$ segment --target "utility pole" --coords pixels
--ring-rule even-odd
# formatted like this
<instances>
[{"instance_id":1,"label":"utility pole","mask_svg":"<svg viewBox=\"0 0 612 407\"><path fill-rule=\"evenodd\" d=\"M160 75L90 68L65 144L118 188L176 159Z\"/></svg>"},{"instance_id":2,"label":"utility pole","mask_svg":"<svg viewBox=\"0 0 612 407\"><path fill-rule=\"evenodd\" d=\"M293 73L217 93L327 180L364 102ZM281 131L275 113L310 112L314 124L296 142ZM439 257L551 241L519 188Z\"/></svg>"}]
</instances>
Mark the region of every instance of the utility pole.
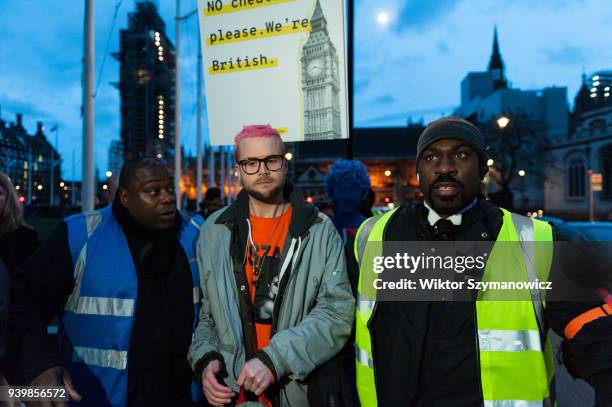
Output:
<instances>
[{"instance_id":1,"label":"utility pole","mask_svg":"<svg viewBox=\"0 0 612 407\"><path fill-rule=\"evenodd\" d=\"M180 122L181 118L180 109L180 94L181 96L180 87L180 23L194 15L197 15L197 8L184 16L180 16L180 0L176 0L175 31L175 110L175 133L174 148L175 152L174 163L174 181L177 205L177 209L181 210L181 192L180 188L181 172L181 163L182 159L181 154L181 126Z\"/></svg>"},{"instance_id":2,"label":"utility pole","mask_svg":"<svg viewBox=\"0 0 612 407\"><path fill-rule=\"evenodd\" d=\"M238 174L239 174L238 170L235 170L237 175L235 176L234 183L234 200L236 200L239 192L240 186L240 180ZM234 150L233 161L235 165L236 163L235 161L236 157L235 152ZM234 164L234 168L236 167Z\"/></svg>"},{"instance_id":3,"label":"utility pole","mask_svg":"<svg viewBox=\"0 0 612 407\"><path fill-rule=\"evenodd\" d=\"M348 33L347 46L347 69L348 73L347 77L348 85L348 119L347 128L348 132L347 147L347 159L352 160L353 158L353 147L354 133L353 124L354 116L353 118L354 95L354 45L354 0L347 0L347 29Z\"/></svg>"},{"instance_id":4,"label":"utility pole","mask_svg":"<svg viewBox=\"0 0 612 407\"><path fill-rule=\"evenodd\" d=\"M215 171L215 153L213 145L209 145L208 164L208 188L216 186L215 185L215 178L216 180Z\"/></svg>"},{"instance_id":5,"label":"utility pole","mask_svg":"<svg viewBox=\"0 0 612 407\"><path fill-rule=\"evenodd\" d=\"M197 193L196 200L196 208L198 208L202 198L203 171L202 148L202 90L202 62L201 43L198 38L198 48L197 71L197 139L196 182Z\"/></svg>"},{"instance_id":6,"label":"utility pole","mask_svg":"<svg viewBox=\"0 0 612 407\"><path fill-rule=\"evenodd\" d=\"M226 154L227 172L227 203L228 207L231 204L232 200L232 191L233 173L231 167L231 147L228 146L228 149Z\"/></svg>"},{"instance_id":7,"label":"utility pole","mask_svg":"<svg viewBox=\"0 0 612 407\"><path fill-rule=\"evenodd\" d=\"M28 185L27 200L27 204L31 206L32 200L32 183L33 171L32 166L33 156L31 148L30 148L28 152Z\"/></svg>"},{"instance_id":8,"label":"utility pole","mask_svg":"<svg viewBox=\"0 0 612 407\"><path fill-rule=\"evenodd\" d=\"M174 148L175 152L174 163L174 180L175 192L177 196L176 200L177 204L177 209L181 210L181 192L180 188L181 168L181 143L180 122L181 118L180 109L181 105L180 104L180 24L181 20L180 15L180 0L176 0L175 36L175 40L176 44L175 49L175 133Z\"/></svg>"},{"instance_id":9,"label":"utility pole","mask_svg":"<svg viewBox=\"0 0 612 407\"><path fill-rule=\"evenodd\" d=\"M225 195L225 162L225 147L221 145L220 150L220 183L221 199L224 203Z\"/></svg>"},{"instance_id":10,"label":"utility pole","mask_svg":"<svg viewBox=\"0 0 612 407\"><path fill-rule=\"evenodd\" d=\"M83 213L94 210L94 158L93 151L94 121L94 100L93 96L94 86L94 0L85 0L85 21L83 79L83 142L82 165L82 181L81 200L82 204L81 209Z\"/></svg>"},{"instance_id":11,"label":"utility pole","mask_svg":"<svg viewBox=\"0 0 612 407\"><path fill-rule=\"evenodd\" d=\"M75 151L73 148L72 157L72 179L71 198L72 208L74 209L76 206L76 197L75 180L76 176L75 165Z\"/></svg>"},{"instance_id":12,"label":"utility pole","mask_svg":"<svg viewBox=\"0 0 612 407\"><path fill-rule=\"evenodd\" d=\"M230 171L232 172L232 204L236 199L238 191L238 176L235 163L235 148L232 148L232 152L230 157L231 159Z\"/></svg>"},{"instance_id":13,"label":"utility pole","mask_svg":"<svg viewBox=\"0 0 612 407\"><path fill-rule=\"evenodd\" d=\"M592 179L593 173L592 169L588 169L588 188L589 194L588 198L589 208L589 221L594 222L595 220L595 209L594 194L593 183Z\"/></svg>"},{"instance_id":14,"label":"utility pole","mask_svg":"<svg viewBox=\"0 0 612 407\"><path fill-rule=\"evenodd\" d=\"M56 161L54 153L53 148L51 148L50 155L50 198L49 205L53 207L55 200L55 188L54 170L57 165L60 161L59 156ZM59 128L57 124L51 129L55 132L55 150L58 151L58 136Z\"/></svg>"}]
</instances>

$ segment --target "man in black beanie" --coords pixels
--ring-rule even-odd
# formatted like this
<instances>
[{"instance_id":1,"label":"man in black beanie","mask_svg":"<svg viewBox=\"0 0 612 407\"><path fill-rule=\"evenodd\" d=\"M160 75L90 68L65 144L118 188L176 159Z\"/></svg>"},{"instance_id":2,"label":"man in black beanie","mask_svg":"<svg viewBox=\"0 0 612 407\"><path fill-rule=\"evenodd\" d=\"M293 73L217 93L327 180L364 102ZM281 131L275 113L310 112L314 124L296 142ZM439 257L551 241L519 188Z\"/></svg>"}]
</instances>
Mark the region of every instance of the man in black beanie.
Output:
<instances>
[{"instance_id":1,"label":"man in black beanie","mask_svg":"<svg viewBox=\"0 0 612 407\"><path fill-rule=\"evenodd\" d=\"M488 170L487 165L488 158L483 136L479 129L465 120L458 117L450 116L436 120L429 124L420 137L417 144L417 175L427 202L440 215L451 215L475 202L480 190L481 182Z\"/></svg>"},{"instance_id":2,"label":"man in black beanie","mask_svg":"<svg viewBox=\"0 0 612 407\"><path fill-rule=\"evenodd\" d=\"M381 287L375 285L374 295L369 282L380 281L381 271L364 257L366 244L372 242L446 241L444 248L451 247L453 241L483 242L489 248L499 242L513 243L511 253L494 263L492 252L478 278L494 278L509 271L529 282L536 276L547 282L552 262L552 251L539 251L541 246L535 246L535 252L527 252L527 240L552 243L560 238L560 233L545 222L530 219L494 206L480 195L481 182L487 171L488 156L483 136L478 128L463 119L450 116L431 122L419 138L417 148L417 175L424 198L401 206L391 212L365 220L356 237L354 250L349 250L349 267L354 274L359 268L358 301L356 328L357 389L361 405L447 406L553 406L555 400L553 355L548 336L548 326L564 338L565 361L576 368L569 368L574 376L584 378L596 388L599 406L612 404L612 321L610 306L596 299L591 303L543 303L544 294L536 289L523 301L475 301L482 292L476 290L461 301L381 301ZM390 246L370 245L371 250L378 250L385 261L393 257ZM534 263L531 257L548 261Z\"/></svg>"}]
</instances>

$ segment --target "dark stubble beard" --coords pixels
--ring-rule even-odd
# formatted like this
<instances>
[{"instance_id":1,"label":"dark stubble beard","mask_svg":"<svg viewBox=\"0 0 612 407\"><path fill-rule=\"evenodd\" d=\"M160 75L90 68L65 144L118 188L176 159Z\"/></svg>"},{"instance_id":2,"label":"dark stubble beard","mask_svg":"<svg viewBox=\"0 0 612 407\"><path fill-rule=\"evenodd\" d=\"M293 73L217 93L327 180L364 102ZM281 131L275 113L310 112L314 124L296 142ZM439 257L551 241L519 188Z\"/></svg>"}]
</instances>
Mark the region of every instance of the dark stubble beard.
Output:
<instances>
[{"instance_id":1,"label":"dark stubble beard","mask_svg":"<svg viewBox=\"0 0 612 407\"><path fill-rule=\"evenodd\" d=\"M266 193L265 194L255 190L245 188L248 195L261 202L268 204L273 204L277 202L276 197L281 193L283 188L283 184L280 184L273 189Z\"/></svg>"}]
</instances>

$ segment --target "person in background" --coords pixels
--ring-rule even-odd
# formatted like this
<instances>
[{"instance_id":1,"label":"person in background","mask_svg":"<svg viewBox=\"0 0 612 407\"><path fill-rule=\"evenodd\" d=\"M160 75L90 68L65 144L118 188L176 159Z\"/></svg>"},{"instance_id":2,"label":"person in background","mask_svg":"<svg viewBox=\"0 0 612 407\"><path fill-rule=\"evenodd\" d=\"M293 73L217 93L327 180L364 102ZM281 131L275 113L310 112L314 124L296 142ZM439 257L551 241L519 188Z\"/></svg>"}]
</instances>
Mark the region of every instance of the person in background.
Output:
<instances>
[{"instance_id":1,"label":"person in background","mask_svg":"<svg viewBox=\"0 0 612 407\"><path fill-rule=\"evenodd\" d=\"M375 201L375 193L373 189L369 187L367 194L362 199L360 203L359 211L365 218L369 218L376 215L381 214L374 212L373 208Z\"/></svg>"},{"instance_id":2,"label":"person in background","mask_svg":"<svg viewBox=\"0 0 612 407\"><path fill-rule=\"evenodd\" d=\"M16 269L23 264L39 245L39 237L37 232L24 223L22 207L18 200L16 191L9 177L4 173L0 171L0 257L4 262L8 270L9 276L13 274Z\"/></svg>"},{"instance_id":3,"label":"person in background","mask_svg":"<svg viewBox=\"0 0 612 407\"><path fill-rule=\"evenodd\" d=\"M195 259L195 246L202 220L177 211L172 174L163 162L151 158L125 163L119 178L119 187L112 205L95 211L75 215L64 219L54 233L16 274L11 284L11 306L9 310L8 357L14 359L14 377L8 380L17 385L44 386L65 386L74 404L86 406L192 406L199 393L191 386L193 375L187 360L187 354L200 305L199 273ZM61 346L47 334L47 324L57 314L60 318Z\"/></svg>"},{"instance_id":4,"label":"person in background","mask_svg":"<svg viewBox=\"0 0 612 407\"><path fill-rule=\"evenodd\" d=\"M224 206L221 197L221 190L217 187L211 187L207 189L205 194L204 199L200 204L199 212L201 216L206 220L211 214L220 209Z\"/></svg>"},{"instance_id":5,"label":"person in background","mask_svg":"<svg viewBox=\"0 0 612 407\"><path fill-rule=\"evenodd\" d=\"M332 200L334 204L334 216L332 220L345 244L349 238L354 237L360 225L366 218L360 211L361 201L367 194L370 187L370 180L366 168L361 162L354 160L339 160L334 163L326 177L326 193Z\"/></svg>"}]
</instances>

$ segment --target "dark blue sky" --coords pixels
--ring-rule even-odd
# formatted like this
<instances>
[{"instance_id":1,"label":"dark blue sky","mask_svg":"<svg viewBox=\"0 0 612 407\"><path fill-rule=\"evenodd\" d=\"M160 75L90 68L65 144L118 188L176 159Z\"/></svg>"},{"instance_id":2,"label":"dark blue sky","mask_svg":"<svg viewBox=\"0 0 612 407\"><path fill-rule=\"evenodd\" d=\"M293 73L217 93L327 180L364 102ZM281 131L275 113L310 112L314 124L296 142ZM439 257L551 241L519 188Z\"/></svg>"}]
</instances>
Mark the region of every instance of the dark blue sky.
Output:
<instances>
[{"instance_id":1,"label":"dark blue sky","mask_svg":"<svg viewBox=\"0 0 612 407\"><path fill-rule=\"evenodd\" d=\"M357 126L389 126L405 124L408 117L429 120L452 111L460 101L460 80L469 72L486 68L491 50L493 26L497 23L502 55L506 64L508 78L514 87L531 89L554 85L568 87L570 102L580 86L580 73L612 68L612 49L608 44L612 34L612 4L607 0L380 0L356 0L355 122ZM84 0L0 0L0 95L1 117L8 122L14 120L15 113L22 112L27 130L33 133L36 121L43 121L47 129L58 124L63 174L70 179L72 175L72 150L76 151L76 176L80 178L81 134L81 70ZM101 72L104 53L110 33L109 52L118 51L119 29L127 27L127 13L135 9L135 0L122 0L113 30L111 26L116 0L96 0L96 81L100 78L95 108L95 148L96 164L102 174L106 169L110 141L119 137L119 92L109 83L118 81L119 64L108 55ZM186 151L195 151L195 92L196 84L197 22L195 17L182 25L182 133ZM174 39L174 0L158 0L169 36ZM196 8L196 0L182 0L183 14ZM389 21L385 26L377 23L377 15L382 12L389 14Z\"/></svg>"}]
</instances>

